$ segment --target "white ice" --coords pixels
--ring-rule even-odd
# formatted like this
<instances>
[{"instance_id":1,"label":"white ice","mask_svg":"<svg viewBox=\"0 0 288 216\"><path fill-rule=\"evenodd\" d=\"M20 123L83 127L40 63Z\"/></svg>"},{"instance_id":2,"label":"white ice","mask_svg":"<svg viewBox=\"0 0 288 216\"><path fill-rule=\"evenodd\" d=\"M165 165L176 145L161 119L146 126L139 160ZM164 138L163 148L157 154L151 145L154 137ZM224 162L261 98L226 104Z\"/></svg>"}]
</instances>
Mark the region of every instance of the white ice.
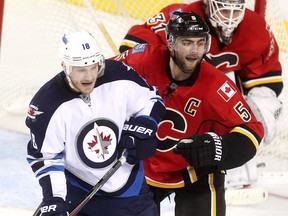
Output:
<instances>
[{"instance_id":1,"label":"white ice","mask_svg":"<svg viewBox=\"0 0 288 216\"><path fill-rule=\"evenodd\" d=\"M0 130L0 165L1 163L0 172L0 215L2 216L6 215L13 216L31 216L41 201L41 190L35 177L26 160L26 145L29 139L28 135L19 134L14 132L4 130ZM284 184L280 182L277 183L273 182L262 182L268 188L270 193L268 200L261 204L244 206L227 206L227 216L288 216L288 184ZM174 203L167 199L162 202L162 216L173 216L173 209Z\"/></svg>"}]
</instances>

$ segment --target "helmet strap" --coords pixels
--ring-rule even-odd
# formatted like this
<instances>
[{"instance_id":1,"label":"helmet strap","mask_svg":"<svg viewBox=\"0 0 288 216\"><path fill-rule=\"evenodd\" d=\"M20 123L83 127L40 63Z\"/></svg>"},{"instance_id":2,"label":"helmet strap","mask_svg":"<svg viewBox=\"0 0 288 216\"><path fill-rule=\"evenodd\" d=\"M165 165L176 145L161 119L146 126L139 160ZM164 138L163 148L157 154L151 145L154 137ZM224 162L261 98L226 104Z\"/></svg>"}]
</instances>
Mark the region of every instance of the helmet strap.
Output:
<instances>
[{"instance_id":1,"label":"helmet strap","mask_svg":"<svg viewBox=\"0 0 288 216\"><path fill-rule=\"evenodd\" d=\"M68 66L68 70L67 72L67 67L63 62L62 64L64 71L65 75L66 73L66 80L71 89L76 92L80 92L74 85L69 75L70 69Z\"/></svg>"},{"instance_id":2,"label":"helmet strap","mask_svg":"<svg viewBox=\"0 0 288 216\"><path fill-rule=\"evenodd\" d=\"M76 92L80 92L74 85L70 77L67 73L68 72L65 72L66 76L67 79L66 79L71 89Z\"/></svg>"},{"instance_id":3,"label":"helmet strap","mask_svg":"<svg viewBox=\"0 0 288 216\"><path fill-rule=\"evenodd\" d=\"M70 74L70 70L72 66L66 66L64 62L61 63L61 64L63 68L63 70L66 76L66 80L71 89L76 92L80 92L74 85L72 82L72 81L69 74Z\"/></svg>"}]
</instances>

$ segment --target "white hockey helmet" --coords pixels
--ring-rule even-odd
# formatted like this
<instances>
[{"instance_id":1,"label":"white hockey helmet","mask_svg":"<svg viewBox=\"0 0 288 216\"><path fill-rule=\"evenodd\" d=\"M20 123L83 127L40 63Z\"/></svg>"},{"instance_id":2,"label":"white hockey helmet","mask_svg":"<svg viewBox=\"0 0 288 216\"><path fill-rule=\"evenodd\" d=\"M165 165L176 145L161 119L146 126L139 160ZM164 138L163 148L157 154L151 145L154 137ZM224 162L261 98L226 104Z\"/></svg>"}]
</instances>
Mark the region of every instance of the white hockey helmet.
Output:
<instances>
[{"instance_id":1,"label":"white hockey helmet","mask_svg":"<svg viewBox=\"0 0 288 216\"><path fill-rule=\"evenodd\" d=\"M211 23L211 24L215 29L220 41L225 44L229 44L232 40L232 38L234 31L238 26L243 19L244 18L245 10L245 4L246 6L245 0L203 0L203 1L207 8L206 7L206 12Z\"/></svg>"},{"instance_id":2,"label":"white hockey helmet","mask_svg":"<svg viewBox=\"0 0 288 216\"><path fill-rule=\"evenodd\" d=\"M105 64L105 60L100 48L98 45L96 40L92 34L83 30L81 31L63 35L59 48L59 56L62 61L64 65L64 71L68 76L71 71L73 66L79 66L77 67L85 66L89 66L98 63L99 65L98 77L102 76L104 73Z\"/></svg>"}]
</instances>

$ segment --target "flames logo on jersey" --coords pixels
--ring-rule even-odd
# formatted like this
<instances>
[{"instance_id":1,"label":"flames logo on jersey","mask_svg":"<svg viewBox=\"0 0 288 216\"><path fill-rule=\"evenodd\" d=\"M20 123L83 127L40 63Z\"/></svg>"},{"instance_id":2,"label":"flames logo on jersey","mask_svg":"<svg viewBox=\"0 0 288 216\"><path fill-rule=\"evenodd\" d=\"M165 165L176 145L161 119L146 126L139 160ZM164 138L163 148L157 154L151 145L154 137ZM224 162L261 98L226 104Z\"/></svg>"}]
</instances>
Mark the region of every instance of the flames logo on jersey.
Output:
<instances>
[{"instance_id":1,"label":"flames logo on jersey","mask_svg":"<svg viewBox=\"0 0 288 216\"><path fill-rule=\"evenodd\" d=\"M34 120L35 118L36 120L36 116L37 116L43 113L44 112L42 112L37 109L39 108L31 104L29 107L27 114L28 116L29 117Z\"/></svg>"}]
</instances>

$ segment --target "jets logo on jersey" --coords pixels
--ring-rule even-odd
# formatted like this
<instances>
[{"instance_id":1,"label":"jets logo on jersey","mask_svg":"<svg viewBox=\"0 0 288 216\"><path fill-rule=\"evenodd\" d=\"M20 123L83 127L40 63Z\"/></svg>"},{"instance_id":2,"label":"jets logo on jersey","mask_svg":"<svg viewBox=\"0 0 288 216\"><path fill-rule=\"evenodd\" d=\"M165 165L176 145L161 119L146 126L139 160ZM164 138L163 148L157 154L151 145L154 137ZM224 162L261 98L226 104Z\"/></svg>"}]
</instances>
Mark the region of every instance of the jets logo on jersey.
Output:
<instances>
[{"instance_id":1,"label":"jets logo on jersey","mask_svg":"<svg viewBox=\"0 0 288 216\"><path fill-rule=\"evenodd\" d=\"M92 168L100 168L105 167L115 160L117 153L116 148L118 143L117 139L119 131L117 126L111 121L107 119L96 120L91 122L82 129L77 138L77 142L76 143L77 147L77 151L80 158L86 165Z\"/></svg>"},{"instance_id":2,"label":"jets logo on jersey","mask_svg":"<svg viewBox=\"0 0 288 216\"><path fill-rule=\"evenodd\" d=\"M217 91L217 92L227 103L230 100L237 91L228 83L228 82L227 80Z\"/></svg>"},{"instance_id":3,"label":"jets logo on jersey","mask_svg":"<svg viewBox=\"0 0 288 216\"><path fill-rule=\"evenodd\" d=\"M32 119L36 119L36 116L41 114L44 112L38 111L38 107L35 106L31 104L29 107L27 115Z\"/></svg>"},{"instance_id":4,"label":"jets logo on jersey","mask_svg":"<svg viewBox=\"0 0 288 216\"><path fill-rule=\"evenodd\" d=\"M105 160L106 155L109 155L109 153L108 149L111 144L111 134L107 135L107 136L103 134L103 132L100 133L99 130L100 129L96 123L94 123L94 127L91 132L92 132L92 136L88 135L87 140L88 141L83 141L89 146L87 150L93 154L95 154L97 158L101 158L100 157Z\"/></svg>"}]
</instances>

